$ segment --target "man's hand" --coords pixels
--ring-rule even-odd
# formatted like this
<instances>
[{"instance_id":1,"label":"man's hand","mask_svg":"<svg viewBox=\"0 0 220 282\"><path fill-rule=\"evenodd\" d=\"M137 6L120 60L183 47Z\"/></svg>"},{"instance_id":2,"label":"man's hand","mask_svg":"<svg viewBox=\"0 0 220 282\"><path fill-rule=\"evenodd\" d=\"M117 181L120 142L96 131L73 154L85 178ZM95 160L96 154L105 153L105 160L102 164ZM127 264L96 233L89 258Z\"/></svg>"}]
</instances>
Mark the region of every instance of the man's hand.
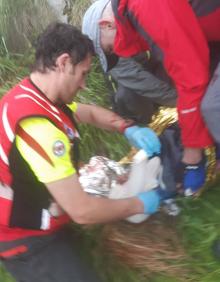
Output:
<instances>
[{"instance_id":1,"label":"man's hand","mask_svg":"<svg viewBox=\"0 0 220 282\"><path fill-rule=\"evenodd\" d=\"M159 154L160 153L161 145L159 139L156 134L152 129L146 127L132 126L125 129L124 134L132 146L136 147L138 149L143 149L147 154L149 158L155 154Z\"/></svg>"},{"instance_id":2,"label":"man's hand","mask_svg":"<svg viewBox=\"0 0 220 282\"><path fill-rule=\"evenodd\" d=\"M154 213L158 210L160 203L160 197L158 193L154 189L150 191L143 192L137 195L137 198L143 203L144 209L144 214L150 214L150 215Z\"/></svg>"},{"instance_id":3,"label":"man's hand","mask_svg":"<svg viewBox=\"0 0 220 282\"><path fill-rule=\"evenodd\" d=\"M185 165L184 176L183 183L184 195L187 196L191 196L199 191L200 188L204 185L206 177L206 173L205 164L202 160L200 163L191 165Z\"/></svg>"}]
</instances>

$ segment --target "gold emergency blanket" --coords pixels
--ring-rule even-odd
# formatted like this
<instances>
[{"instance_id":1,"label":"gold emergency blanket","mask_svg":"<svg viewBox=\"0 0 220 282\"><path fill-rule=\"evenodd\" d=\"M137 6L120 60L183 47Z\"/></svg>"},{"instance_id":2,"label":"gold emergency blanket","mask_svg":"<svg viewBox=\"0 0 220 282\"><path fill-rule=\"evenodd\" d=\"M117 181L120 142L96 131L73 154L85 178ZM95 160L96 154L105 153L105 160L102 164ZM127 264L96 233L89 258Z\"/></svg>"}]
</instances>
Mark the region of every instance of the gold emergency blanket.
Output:
<instances>
[{"instance_id":1,"label":"gold emergency blanket","mask_svg":"<svg viewBox=\"0 0 220 282\"><path fill-rule=\"evenodd\" d=\"M178 116L176 108L160 107L158 111L152 116L152 120L148 126L152 129L159 135L167 128L178 120ZM215 150L214 146L210 147L205 148L205 153L207 160L207 167L206 184L208 184L215 180L216 175L215 171L216 163L216 159ZM120 163L130 163L133 155L136 153L136 149L132 148L128 155L121 160L120 159Z\"/></svg>"}]
</instances>

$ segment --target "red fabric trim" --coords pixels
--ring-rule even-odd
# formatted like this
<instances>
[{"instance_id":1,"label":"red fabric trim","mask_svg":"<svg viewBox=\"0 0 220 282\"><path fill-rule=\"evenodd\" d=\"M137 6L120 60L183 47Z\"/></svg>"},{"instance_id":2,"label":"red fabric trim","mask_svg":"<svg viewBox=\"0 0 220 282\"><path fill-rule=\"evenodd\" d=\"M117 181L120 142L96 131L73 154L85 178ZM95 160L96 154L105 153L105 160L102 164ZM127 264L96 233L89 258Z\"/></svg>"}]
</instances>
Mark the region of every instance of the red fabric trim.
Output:
<instances>
[{"instance_id":1,"label":"red fabric trim","mask_svg":"<svg viewBox=\"0 0 220 282\"><path fill-rule=\"evenodd\" d=\"M43 158L49 163L50 163L50 165L54 166L54 165L51 159L44 149L41 146L41 145L34 140L19 124L18 126L18 130L17 135L19 136L33 149Z\"/></svg>"},{"instance_id":2,"label":"red fabric trim","mask_svg":"<svg viewBox=\"0 0 220 282\"><path fill-rule=\"evenodd\" d=\"M50 220L50 229L54 230L55 229L59 228L59 227L64 225L70 222L70 217L66 214L64 214L60 216L56 218L57 217L51 217Z\"/></svg>"},{"instance_id":3,"label":"red fabric trim","mask_svg":"<svg viewBox=\"0 0 220 282\"><path fill-rule=\"evenodd\" d=\"M7 258L23 253L27 252L28 250L27 246L23 245L19 245L21 246L18 246L9 250L2 252L0 252L0 257L3 258Z\"/></svg>"},{"instance_id":4,"label":"red fabric trim","mask_svg":"<svg viewBox=\"0 0 220 282\"><path fill-rule=\"evenodd\" d=\"M0 205L1 209L0 216L0 226L1 224L5 225L8 225L9 220L11 212L12 200L6 199L0 197Z\"/></svg>"},{"instance_id":5,"label":"red fabric trim","mask_svg":"<svg viewBox=\"0 0 220 282\"><path fill-rule=\"evenodd\" d=\"M36 230L17 228L11 228L7 226L1 225L0 226L0 242L8 242L19 239L26 238L33 236L41 236L45 235L50 234L60 229L64 226L63 222L62 221L59 225L51 224L53 225L51 229L49 230L44 231L42 230ZM68 224L70 221L71 220L68 220ZM67 223L67 219L66 222L64 223Z\"/></svg>"}]
</instances>

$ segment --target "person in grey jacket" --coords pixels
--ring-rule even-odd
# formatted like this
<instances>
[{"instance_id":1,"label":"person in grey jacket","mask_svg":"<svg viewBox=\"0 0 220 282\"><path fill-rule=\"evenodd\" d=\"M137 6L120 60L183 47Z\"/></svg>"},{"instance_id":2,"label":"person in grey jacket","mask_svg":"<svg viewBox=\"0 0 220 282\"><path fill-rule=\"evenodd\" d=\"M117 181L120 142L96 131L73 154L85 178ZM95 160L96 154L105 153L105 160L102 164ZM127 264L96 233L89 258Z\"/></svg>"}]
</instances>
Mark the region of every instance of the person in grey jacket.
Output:
<instances>
[{"instance_id":1,"label":"person in grey jacket","mask_svg":"<svg viewBox=\"0 0 220 282\"><path fill-rule=\"evenodd\" d=\"M148 54L144 53L132 58L117 58L113 55L107 57L107 67L104 66L100 60L103 70L107 69L105 73L112 87L113 93L112 97L113 109L114 111L127 118L131 118L140 123L146 123L150 122L152 116L159 106L175 107L177 95L175 88L166 73L162 65L151 58L146 59L147 55Z\"/></svg>"},{"instance_id":2,"label":"person in grey jacket","mask_svg":"<svg viewBox=\"0 0 220 282\"><path fill-rule=\"evenodd\" d=\"M94 46L104 73L109 83L112 101L113 110L125 118L133 118L136 122L145 124L150 122L152 116L159 106L175 107L176 105L177 93L174 85L172 82L159 58L151 55L149 51L147 52L139 53L135 56L126 58L124 57L119 57L113 53L104 53L100 46L95 44ZM91 23L85 19L88 18L84 15L82 22L82 32L88 35L91 39L99 37L99 32L92 21ZM154 50L158 49L155 45ZM97 16L95 11L94 17Z\"/></svg>"}]
</instances>

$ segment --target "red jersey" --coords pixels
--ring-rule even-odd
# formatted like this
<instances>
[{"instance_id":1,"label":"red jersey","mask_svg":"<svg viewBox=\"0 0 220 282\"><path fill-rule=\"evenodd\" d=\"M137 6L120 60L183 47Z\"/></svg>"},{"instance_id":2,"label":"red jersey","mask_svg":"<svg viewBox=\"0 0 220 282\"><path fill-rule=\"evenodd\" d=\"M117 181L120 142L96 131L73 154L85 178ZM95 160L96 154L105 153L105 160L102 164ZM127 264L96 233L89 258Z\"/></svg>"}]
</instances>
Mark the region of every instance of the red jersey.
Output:
<instances>
[{"instance_id":1,"label":"red jersey","mask_svg":"<svg viewBox=\"0 0 220 282\"><path fill-rule=\"evenodd\" d=\"M204 123L200 110L200 104L209 81L209 51L207 42L220 40L220 0L211 0L207 1L197 0L188 1L184 0L175 1L171 0L156 0L152 1L148 0L111 0L116 22L117 32L114 44L114 52L122 57L129 57L147 50L151 50L152 55L162 62L168 74L172 79L177 90L178 94L177 108L179 116L179 124L181 128L182 142L185 147L206 147L213 143L212 139Z\"/></svg>"}]
</instances>

